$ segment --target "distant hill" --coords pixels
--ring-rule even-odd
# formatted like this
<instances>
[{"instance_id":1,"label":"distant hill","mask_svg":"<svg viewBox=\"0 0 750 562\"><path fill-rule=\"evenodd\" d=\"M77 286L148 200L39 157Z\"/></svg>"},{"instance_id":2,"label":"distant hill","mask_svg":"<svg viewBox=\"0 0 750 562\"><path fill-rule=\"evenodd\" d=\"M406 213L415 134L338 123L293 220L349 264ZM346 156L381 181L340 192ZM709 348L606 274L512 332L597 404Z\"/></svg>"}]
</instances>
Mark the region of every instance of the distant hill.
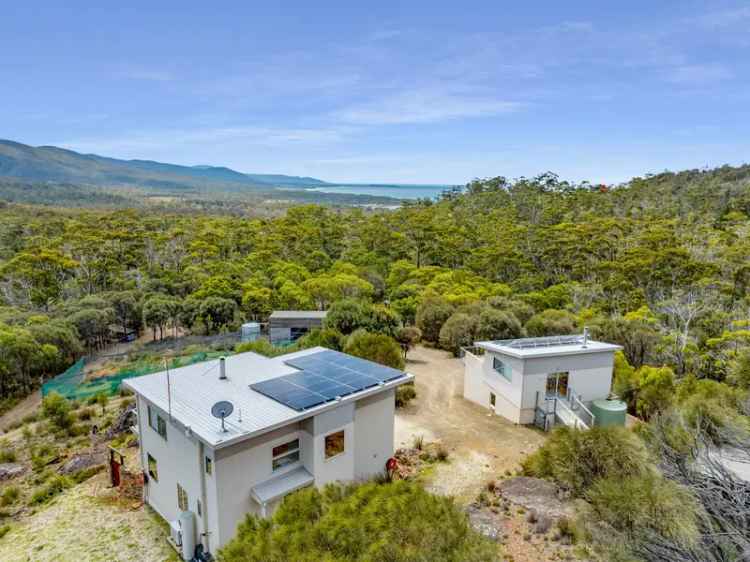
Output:
<instances>
[{"instance_id":1,"label":"distant hill","mask_svg":"<svg viewBox=\"0 0 750 562\"><path fill-rule=\"evenodd\" d=\"M100 186L126 186L163 189L197 188L206 189L217 188L225 190L257 190L266 191L277 187L296 188L323 186L328 184L315 178L268 174L244 174L225 167L201 166L184 166L145 160L122 160L77 152L52 146L34 147L12 141L0 139L0 176L38 181L72 182Z\"/></svg>"}]
</instances>

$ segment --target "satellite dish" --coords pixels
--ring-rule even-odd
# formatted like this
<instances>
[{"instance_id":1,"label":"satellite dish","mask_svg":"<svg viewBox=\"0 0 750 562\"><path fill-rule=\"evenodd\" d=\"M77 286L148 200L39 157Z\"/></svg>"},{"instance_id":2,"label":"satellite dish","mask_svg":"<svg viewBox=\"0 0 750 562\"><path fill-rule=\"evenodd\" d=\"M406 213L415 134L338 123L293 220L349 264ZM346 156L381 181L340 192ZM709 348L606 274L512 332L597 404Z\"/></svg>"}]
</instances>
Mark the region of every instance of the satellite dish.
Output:
<instances>
[{"instance_id":1,"label":"satellite dish","mask_svg":"<svg viewBox=\"0 0 750 562\"><path fill-rule=\"evenodd\" d=\"M233 413L233 403L226 401L219 401L212 406L211 411L212 415L217 418L220 418L222 422L222 431L225 432L227 431L224 425L224 419Z\"/></svg>"}]
</instances>

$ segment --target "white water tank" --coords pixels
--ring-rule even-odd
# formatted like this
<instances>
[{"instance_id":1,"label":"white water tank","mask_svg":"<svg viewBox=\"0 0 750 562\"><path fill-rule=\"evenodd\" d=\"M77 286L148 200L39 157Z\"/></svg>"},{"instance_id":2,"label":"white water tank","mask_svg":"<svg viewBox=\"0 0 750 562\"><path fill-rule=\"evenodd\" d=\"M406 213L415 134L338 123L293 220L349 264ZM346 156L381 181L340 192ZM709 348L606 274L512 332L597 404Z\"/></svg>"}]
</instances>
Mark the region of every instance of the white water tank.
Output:
<instances>
[{"instance_id":1,"label":"white water tank","mask_svg":"<svg viewBox=\"0 0 750 562\"><path fill-rule=\"evenodd\" d=\"M242 325L241 330L241 342L247 342L256 341L260 337L261 331L261 327L259 323L255 322L249 322Z\"/></svg>"},{"instance_id":2,"label":"white water tank","mask_svg":"<svg viewBox=\"0 0 750 562\"><path fill-rule=\"evenodd\" d=\"M180 527L182 560L189 561L193 559L196 545L195 532L195 522L193 514L191 511L184 511L179 514L178 519Z\"/></svg>"}]
</instances>

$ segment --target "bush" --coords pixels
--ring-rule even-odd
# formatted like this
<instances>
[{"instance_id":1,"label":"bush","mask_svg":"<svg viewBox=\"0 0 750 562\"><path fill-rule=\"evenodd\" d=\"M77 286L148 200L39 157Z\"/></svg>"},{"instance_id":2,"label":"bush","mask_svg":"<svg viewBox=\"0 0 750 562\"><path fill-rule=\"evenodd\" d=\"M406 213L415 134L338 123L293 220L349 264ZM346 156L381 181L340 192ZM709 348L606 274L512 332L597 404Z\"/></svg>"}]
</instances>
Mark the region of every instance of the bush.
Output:
<instances>
[{"instance_id":1,"label":"bush","mask_svg":"<svg viewBox=\"0 0 750 562\"><path fill-rule=\"evenodd\" d=\"M477 334L477 338L481 340L498 340L520 338L523 334L523 327L517 318L511 312L505 312L488 307L482 310L479 316Z\"/></svg>"},{"instance_id":2,"label":"bush","mask_svg":"<svg viewBox=\"0 0 750 562\"><path fill-rule=\"evenodd\" d=\"M348 337L343 351L348 354L370 360L397 369L403 369L404 362L399 345L390 337L386 335L370 333L362 330L359 330Z\"/></svg>"},{"instance_id":3,"label":"bush","mask_svg":"<svg viewBox=\"0 0 750 562\"><path fill-rule=\"evenodd\" d=\"M577 321L574 315L564 310L548 309L531 317L526 324L525 328L529 336L535 337L559 335L573 334L578 330Z\"/></svg>"},{"instance_id":4,"label":"bush","mask_svg":"<svg viewBox=\"0 0 750 562\"><path fill-rule=\"evenodd\" d=\"M79 421L86 421L90 420L94 417L95 413L93 408L88 407L84 407L79 410L76 415Z\"/></svg>"},{"instance_id":5,"label":"bush","mask_svg":"<svg viewBox=\"0 0 750 562\"><path fill-rule=\"evenodd\" d=\"M395 397L395 404L397 408L401 408L406 406L409 402L415 398L417 394L415 386L413 382L409 382L401 385L396 388Z\"/></svg>"},{"instance_id":6,"label":"bush","mask_svg":"<svg viewBox=\"0 0 750 562\"><path fill-rule=\"evenodd\" d=\"M71 411L70 403L66 399L56 392L52 392L43 399L42 404L42 415L56 428L62 430L66 430L71 427L74 421Z\"/></svg>"},{"instance_id":7,"label":"bush","mask_svg":"<svg viewBox=\"0 0 750 562\"><path fill-rule=\"evenodd\" d=\"M67 477L57 475L48 480L46 484L36 490L32 495L30 501L30 505L39 505L45 503L72 486L73 482Z\"/></svg>"},{"instance_id":8,"label":"bush","mask_svg":"<svg viewBox=\"0 0 750 562\"><path fill-rule=\"evenodd\" d=\"M416 316L416 321L417 327L421 330L423 339L430 342L437 343L439 340L440 332L444 324L454 312L454 307L448 301L441 297L432 296L424 299L417 309Z\"/></svg>"},{"instance_id":9,"label":"bush","mask_svg":"<svg viewBox=\"0 0 750 562\"><path fill-rule=\"evenodd\" d=\"M323 347L337 351L341 351L345 337L338 331L332 328L314 328L299 339L297 343L300 348Z\"/></svg>"},{"instance_id":10,"label":"bush","mask_svg":"<svg viewBox=\"0 0 750 562\"><path fill-rule=\"evenodd\" d=\"M629 538L652 531L677 543L686 544L694 543L698 536L697 513L698 509L696 501L686 489L671 481L666 480L656 473L640 476L603 478L595 482L585 495L590 505L590 515L582 518L596 524L622 532Z\"/></svg>"},{"instance_id":11,"label":"bush","mask_svg":"<svg viewBox=\"0 0 750 562\"><path fill-rule=\"evenodd\" d=\"M440 346L458 356L461 347L467 347L473 345L478 326L478 320L474 317L462 312L458 312L450 316L443 325L440 331L439 336Z\"/></svg>"},{"instance_id":12,"label":"bush","mask_svg":"<svg viewBox=\"0 0 750 562\"><path fill-rule=\"evenodd\" d=\"M0 495L0 506L7 506L12 504L16 502L20 496L20 488L17 486L7 486Z\"/></svg>"},{"instance_id":13,"label":"bush","mask_svg":"<svg viewBox=\"0 0 750 562\"><path fill-rule=\"evenodd\" d=\"M11 528L10 525L2 525L4 526L0 526L0 538L2 538L9 532Z\"/></svg>"},{"instance_id":14,"label":"bush","mask_svg":"<svg viewBox=\"0 0 750 562\"><path fill-rule=\"evenodd\" d=\"M2 448L0 451L0 463L11 463L16 462L17 458L16 452L10 448Z\"/></svg>"},{"instance_id":15,"label":"bush","mask_svg":"<svg viewBox=\"0 0 750 562\"><path fill-rule=\"evenodd\" d=\"M299 348L295 345L285 347L273 345L267 338L260 338L254 341L241 343L235 346L235 353L252 352L269 357L274 357L295 351Z\"/></svg>"},{"instance_id":16,"label":"bush","mask_svg":"<svg viewBox=\"0 0 750 562\"><path fill-rule=\"evenodd\" d=\"M525 475L552 479L562 486L572 491L575 496L580 497L598 480L604 478L621 479L648 475L655 470L651 463L648 451L637 435L622 427L595 427L589 430L579 430L566 427L555 428L543 446L525 459L522 464Z\"/></svg>"},{"instance_id":17,"label":"bush","mask_svg":"<svg viewBox=\"0 0 750 562\"><path fill-rule=\"evenodd\" d=\"M223 562L277 562L297 560L337 562L352 561L456 561L489 562L497 559L497 546L471 529L464 513L456 507L452 499L431 495L415 482L398 481L391 484L329 485L322 491L315 488L308 488L287 496L268 522L249 515L239 527L236 537L220 550L219 557Z\"/></svg>"}]
</instances>

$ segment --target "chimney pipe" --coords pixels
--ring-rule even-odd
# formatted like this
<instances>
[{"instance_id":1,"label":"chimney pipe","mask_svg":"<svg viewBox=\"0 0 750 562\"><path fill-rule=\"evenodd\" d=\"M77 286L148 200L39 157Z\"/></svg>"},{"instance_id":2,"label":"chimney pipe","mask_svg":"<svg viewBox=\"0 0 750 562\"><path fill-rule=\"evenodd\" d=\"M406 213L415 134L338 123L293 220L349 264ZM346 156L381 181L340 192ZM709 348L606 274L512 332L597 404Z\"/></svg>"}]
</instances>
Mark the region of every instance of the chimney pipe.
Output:
<instances>
[{"instance_id":1,"label":"chimney pipe","mask_svg":"<svg viewBox=\"0 0 750 562\"><path fill-rule=\"evenodd\" d=\"M226 372L225 359L227 359L223 356L219 358L220 370L220 380L227 380Z\"/></svg>"},{"instance_id":2,"label":"chimney pipe","mask_svg":"<svg viewBox=\"0 0 750 562\"><path fill-rule=\"evenodd\" d=\"M585 348L587 348L588 340L589 336L588 332L588 328L584 326L583 333L583 343L582 347Z\"/></svg>"}]
</instances>

